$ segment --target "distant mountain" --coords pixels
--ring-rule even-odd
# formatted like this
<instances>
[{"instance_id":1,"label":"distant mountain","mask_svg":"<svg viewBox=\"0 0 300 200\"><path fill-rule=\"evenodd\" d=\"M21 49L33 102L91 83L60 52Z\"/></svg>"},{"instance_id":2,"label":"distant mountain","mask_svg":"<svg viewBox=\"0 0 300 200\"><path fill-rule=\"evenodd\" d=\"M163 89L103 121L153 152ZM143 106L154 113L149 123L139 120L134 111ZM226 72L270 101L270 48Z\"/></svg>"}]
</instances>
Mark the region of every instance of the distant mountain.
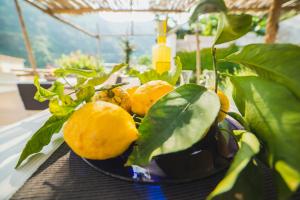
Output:
<instances>
[{"instance_id":1,"label":"distant mountain","mask_svg":"<svg viewBox=\"0 0 300 200\"><path fill-rule=\"evenodd\" d=\"M52 18L21 0L19 0L22 9L30 39L38 66L43 67L47 64L53 64L55 60L62 54L67 54L76 50L80 50L85 53L96 55L97 51L97 40L94 39ZM22 35L20 26L15 8L14 1L10 0L0 0L0 54L21 57L27 59L27 55ZM99 24L100 33L107 34L125 33L128 28L128 23L114 23L103 20L98 14L89 14L81 16L63 16L66 18L92 32L97 32L96 24ZM100 43L100 53L105 62L121 62L123 58L122 49L120 43L120 37L102 37ZM155 40L154 36L135 36L130 38L136 50L132 56L138 56L151 53L151 48ZM134 27L134 33L150 33L154 31L154 22L135 22Z\"/></svg>"}]
</instances>

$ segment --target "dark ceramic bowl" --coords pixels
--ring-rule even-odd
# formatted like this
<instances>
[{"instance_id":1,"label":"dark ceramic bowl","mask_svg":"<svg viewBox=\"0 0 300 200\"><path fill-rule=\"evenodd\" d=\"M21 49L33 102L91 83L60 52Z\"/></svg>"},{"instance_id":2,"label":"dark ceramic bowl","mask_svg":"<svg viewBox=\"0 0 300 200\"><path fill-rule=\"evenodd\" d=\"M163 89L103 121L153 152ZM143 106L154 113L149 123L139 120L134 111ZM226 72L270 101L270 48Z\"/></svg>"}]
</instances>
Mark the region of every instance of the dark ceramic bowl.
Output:
<instances>
[{"instance_id":1,"label":"dark ceramic bowl","mask_svg":"<svg viewBox=\"0 0 300 200\"><path fill-rule=\"evenodd\" d=\"M124 165L133 147L131 147L122 155L113 159L101 160L93 160L83 159L86 163L104 174L124 180L143 183L179 183L191 181L208 177L224 170L228 168L234 155L238 148L237 144L234 138L229 133L226 137L220 132L216 129L211 128L211 129L205 138L188 149L179 152L161 155L154 157L149 165L141 167L139 166L131 166L125 167ZM241 127L234 121L226 119L226 123L230 129L241 129Z\"/></svg>"}]
</instances>

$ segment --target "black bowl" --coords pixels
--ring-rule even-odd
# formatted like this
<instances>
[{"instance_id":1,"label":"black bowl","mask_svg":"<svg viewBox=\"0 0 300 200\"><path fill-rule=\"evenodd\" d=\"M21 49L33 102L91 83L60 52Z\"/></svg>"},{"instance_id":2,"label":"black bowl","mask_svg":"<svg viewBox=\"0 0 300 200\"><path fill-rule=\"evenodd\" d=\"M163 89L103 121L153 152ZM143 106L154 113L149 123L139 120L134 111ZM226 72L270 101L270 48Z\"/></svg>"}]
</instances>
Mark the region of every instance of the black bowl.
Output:
<instances>
[{"instance_id":1,"label":"black bowl","mask_svg":"<svg viewBox=\"0 0 300 200\"><path fill-rule=\"evenodd\" d=\"M161 155L153 157L151 163L146 166L124 166L132 150L132 146L122 155L112 159L102 160L95 160L83 159L84 161L95 169L110 176L129 181L144 183L181 183L195 180L205 178L227 169L231 162L232 158L237 150L238 146L233 136L229 134L226 137L216 128L211 128L205 138L191 147L185 150L179 152ZM241 129L241 127L234 121L227 119L225 121L231 130Z\"/></svg>"}]
</instances>

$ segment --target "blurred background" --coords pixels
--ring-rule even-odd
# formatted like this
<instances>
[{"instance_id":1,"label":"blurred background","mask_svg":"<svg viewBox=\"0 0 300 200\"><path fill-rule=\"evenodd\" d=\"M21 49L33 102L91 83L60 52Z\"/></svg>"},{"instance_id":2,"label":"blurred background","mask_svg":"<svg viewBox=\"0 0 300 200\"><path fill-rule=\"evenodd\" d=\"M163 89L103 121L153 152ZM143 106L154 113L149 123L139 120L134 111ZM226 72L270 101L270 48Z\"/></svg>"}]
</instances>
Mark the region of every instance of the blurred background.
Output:
<instances>
[{"instance_id":1,"label":"blurred background","mask_svg":"<svg viewBox=\"0 0 300 200\"><path fill-rule=\"evenodd\" d=\"M212 62L210 54L210 49L216 32L218 21L217 14L203 14L198 18L197 22L189 23L190 15L198 1L184 1L187 7L181 8L182 12L173 11L167 12L90 12L78 15L74 14L60 14L64 22L38 9L28 2L37 2L31 0L27 1L19 0L18 4L21 10L21 16L24 21L36 67L36 71L42 76L45 86L50 86L53 79L51 75L53 69L67 65L71 63L79 66L88 63L92 65L101 63L104 70L110 69L113 64L123 62L128 63L131 67L139 69L151 68L152 48L156 43L157 28L156 21L161 18L168 19L167 45L172 48L172 57L179 56L185 70L195 71L197 63L196 57L198 46L202 71L212 69ZM15 1L9 0L0 0L0 7L0 127L27 117L40 110L47 108L47 104L39 105L34 102L29 102L32 98L34 93L32 68L25 42ZM261 43L265 41L269 13L272 2L267 0L263 1L233 1L227 0L225 4L233 10L253 14L253 22L251 32L234 42L219 46L217 56L221 58L238 50L244 45L251 43ZM281 5L282 11L276 24L278 28L276 35L276 40L271 42L300 44L300 28L299 1L284 1ZM219 69L225 73L245 73L241 67L230 63L219 63ZM166 5L173 1L162 1Z\"/></svg>"}]
</instances>

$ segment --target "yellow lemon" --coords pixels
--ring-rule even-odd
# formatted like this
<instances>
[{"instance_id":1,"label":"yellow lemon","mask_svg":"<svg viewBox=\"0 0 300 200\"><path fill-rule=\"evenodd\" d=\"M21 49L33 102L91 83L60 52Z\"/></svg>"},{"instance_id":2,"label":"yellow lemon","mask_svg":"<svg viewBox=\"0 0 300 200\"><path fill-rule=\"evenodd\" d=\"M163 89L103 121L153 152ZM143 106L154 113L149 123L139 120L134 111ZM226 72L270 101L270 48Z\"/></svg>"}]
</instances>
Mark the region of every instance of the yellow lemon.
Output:
<instances>
[{"instance_id":1,"label":"yellow lemon","mask_svg":"<svg viewBox=\"0 0 300 200\"><path fill-rule=\"evenodd\" d=\"M102 101L88 103L81 107L79 110L75 111L67 122L63 129L64 135L64 140L75 153L82 157L90 159L100 160L112 158L120 155L127 150L131 143L137 139L139 135L135 125L135 123L130 114L120 107L114 104Z\"/></svg>"},{"instance_id":2,"label":"yellow lemon","mask_svg":"<svg viewBox=\"0 0 300 200\"><path fill-rule=\"evenodd\" d=\"M226 117L226 114L229 110L230 105L228 97L221 91L218 91L217 94L219 97L221 106L220 111L218 115L218 119L217 117L218 122L219 122L223 121Z\"/></svg>"},{"instance_id":3,"label":"yellow lemon","mask_svg":"<svg viewBox=\"0 0 300 200\"><path fill-rule=\"evenodd\" d=\"M130 97L131 96L132 96L138 87L139 86L133 86L133 87L126 89L126 90Z\"/></svg>"},{"instance_id":4,"label":"yellow lemon","mask_svg":"<svg viewBox=\"0 0 300 200\"><path fill-rule=\"evenodd\" d=\"M114 88L109 90L101 91L98 93L93 97L93 101L98 101L100 100L112 103L120 106L126 110L129 111L131 110L131 104L130 97L126 90L123 89L119 87Z\"/></svg>"},{"instance_id":5,"label":"yellow lemon","mask_svg":"<svg viewBox=\"0 0 300 200\"><path fill-rule=\"evenodd\" d=\"M144 84L137 88L135 92L133 94L131 99L132 101L132 111L137 114L142 116L146 114L152 105L160 98L174 89L174 87L168 83L164 81L158 80L154 80L156 81L151 81Z\"/></svg>"}]
</instances>

